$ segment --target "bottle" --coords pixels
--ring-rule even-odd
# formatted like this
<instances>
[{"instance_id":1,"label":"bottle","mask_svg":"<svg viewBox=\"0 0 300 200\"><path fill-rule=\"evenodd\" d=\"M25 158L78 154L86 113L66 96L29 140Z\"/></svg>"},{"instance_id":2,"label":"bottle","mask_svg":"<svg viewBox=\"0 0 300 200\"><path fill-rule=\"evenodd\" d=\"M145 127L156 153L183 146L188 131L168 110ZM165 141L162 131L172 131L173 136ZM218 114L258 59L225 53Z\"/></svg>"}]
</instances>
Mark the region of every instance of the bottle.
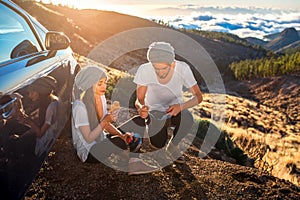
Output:
<instances>
[{"instance_id":1,"label":"bottle","mask_svg":"<svg viewBox=\"0 0 300 200\"><path fill-rule=\"evenodd\" d=\"M166 149L168 149L169 144L170 144L172 139L173 139L174 134L175 126L169 126L167 129L167 133L168 135L166 143Z\"/></svg>"},{"instance_id":2,"label":"bottle","mask_svg":"<svg viewBox=\"0 0 300 200\"><path fill-rule=\"evenodd\" d=\"M134 133L133 137L131 138L127 138L126 142L128 143L129 150L132 152L137 152L139 150L142 143L142 139L140 135L138 133Z\"/></svg>"}]
</instances>

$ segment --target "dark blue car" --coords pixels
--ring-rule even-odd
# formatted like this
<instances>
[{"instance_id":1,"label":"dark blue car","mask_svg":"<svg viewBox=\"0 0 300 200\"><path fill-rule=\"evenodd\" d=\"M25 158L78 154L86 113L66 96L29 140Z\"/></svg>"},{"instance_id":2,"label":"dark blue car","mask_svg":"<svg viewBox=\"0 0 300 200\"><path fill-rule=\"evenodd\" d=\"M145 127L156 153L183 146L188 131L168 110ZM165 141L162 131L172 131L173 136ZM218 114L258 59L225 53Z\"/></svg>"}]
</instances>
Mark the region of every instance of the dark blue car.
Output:
<instances>
[{"instance_id":1,"label":"dark blue car","mask_svg":"<svg viewBox=\"0 0 300 200\"><path fill-rule=\"evenodd\" d=\"M49 31L22 9L12 2L7 0L0 0L0 193L1 199L22 199L31 183L42 165L56 139L64 127L70 116L70 106L73 82L75 74L79 67L72 54L73 53L70 47L70 40L62 33Z\"/></svg>"}]
</instances>

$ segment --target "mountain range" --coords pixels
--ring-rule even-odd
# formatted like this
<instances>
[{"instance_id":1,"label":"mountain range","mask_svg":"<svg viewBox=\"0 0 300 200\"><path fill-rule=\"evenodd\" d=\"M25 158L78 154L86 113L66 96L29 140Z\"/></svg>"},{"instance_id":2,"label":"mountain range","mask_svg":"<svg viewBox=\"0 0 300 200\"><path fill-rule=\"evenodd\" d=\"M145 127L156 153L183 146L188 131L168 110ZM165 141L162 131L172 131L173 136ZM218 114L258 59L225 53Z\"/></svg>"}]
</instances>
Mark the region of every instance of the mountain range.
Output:
<instances>
[{"instance_id":1,"label":"mountain range","mask_svg":"<svg viewBox=\"0 0 300 200\"><path fill-rule=\"evenodd\" d=\"M282 31L282 32L276 34L268 35L264 37L270 41L266 41L256 38L246 38L247 41L253 44L260 45L265 48L274 52L279 53L283 53L289 50L289 49L298 48L300 47L300 33L294 28L287 28Z\"/></svg>"}]
</instances>

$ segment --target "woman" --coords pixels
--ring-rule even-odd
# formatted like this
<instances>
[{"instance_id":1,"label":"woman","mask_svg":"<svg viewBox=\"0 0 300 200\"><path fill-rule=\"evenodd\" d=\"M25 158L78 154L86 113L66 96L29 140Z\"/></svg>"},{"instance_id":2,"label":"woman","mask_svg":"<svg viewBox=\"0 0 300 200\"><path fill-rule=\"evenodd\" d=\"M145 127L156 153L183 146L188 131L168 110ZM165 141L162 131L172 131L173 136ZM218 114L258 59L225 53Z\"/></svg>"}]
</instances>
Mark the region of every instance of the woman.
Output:
<instances>
[{"instance_id":1,"label":"woman","mask_svg":"<svg viewBox=\"0 0 300 200\"><path fill-rule=\"evenodd\" d=\"M37 102L39 110L39 114L38 127L39 127L36 131L36 135L39 139L40 138L44 135L48 128L55 122L57 109L58 98L54 93L56 89L57 82L56 79L50 76L46 76L39 79L32 84L29 88L28 95L32 102Z\"/></svg>"},{"instance_id":2,"label":"woman","mask_svg":"<svg viewBox=\"0 0 300 200\"><path fill-rule=\"evenodd\" d=\"M111 114L107 112L107 107L105 95L107 76L105 72L100 68L96 66L86 66L79 72L75 78L74 91L74 95L75 99L72 106L72 130L73 144L76 149L78 157L80 158L82 162L94 162L103 161L111 155L111 153L119 153L128 149L128 145L127 140L132 140L133 134L129 132L123 133L114 126L111 122L113 122L115 117ZM146 165L137 157L129 159L129 167L128 165L129 175L149 173L158 169ZM109 133L105 134L104 130L105 130Z\"/></svg>"},{"instance_id":3,"label":"woman","mask_svg":"<svg viewBox=\"0 0 300 200\"><path fill-rule=\"evenodd\" d=\"M36 103L38 108L38 122L35 122L29 118L29 117L25 119L25 123L31 127L31 131L35 133L36 138L35 155L39 156L46 151L50 149L54 142L57 136L58 131L57 127L58 97L54 93L56 89L57 82L56 79L50 76L45 76L38 79L29 86L28 91L28 96L32 103Z\"/></svg>"}]
</instances>

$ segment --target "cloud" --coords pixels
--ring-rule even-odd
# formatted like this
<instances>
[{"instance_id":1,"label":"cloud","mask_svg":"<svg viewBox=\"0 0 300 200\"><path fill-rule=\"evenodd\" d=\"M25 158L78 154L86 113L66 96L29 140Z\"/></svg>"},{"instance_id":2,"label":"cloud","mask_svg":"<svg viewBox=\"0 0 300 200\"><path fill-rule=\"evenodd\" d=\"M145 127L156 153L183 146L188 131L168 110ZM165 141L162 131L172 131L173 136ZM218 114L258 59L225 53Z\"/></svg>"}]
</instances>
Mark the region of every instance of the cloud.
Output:
<instances>
[{"instance_id":1,"label":"cloud","mask_svg":"<svg viewBox=\"0 0 300 200\"><path fill-rule=\"evenodd\" d=\"M195 24L179 24L178 26L179 28L188 29L199 29L199 26Z\"/></svg>"},{"instance_id":2,"label":"cloud","mask_svg":"<svg viewBox=\"0 0 300 200\"><path fill-rule=\"evenodd\" d=\"M234 30L243 28L243 25L239 24L234 24L226 22L219 22L215 24L218 26L220 26L226 29L230 30Z\"/></svg>"},{"instance_id":3,"label":"cloud","mask_svg":"<svg viewBox=\"0 0 300 200\"><path fill-rule=\"evenodd\" d=\"M237 35L240 37L255 37L263 39L265 35L282 31L286 28L293 27L300 31L300 11L286 11L271 9L251 7L247 8L233 7L201 7L189 4L176 7L161 8L153 10L151 18L158 19L162 19L166 22L175 27L189 29L194 29L212 31L219 31L232 33ZM156 16L152 15L156 13Z\"/></svg>"},{"instance_id":4,"label":"cloud","mask_svg":"<svg viewBox=\"0 0 300 200\"><path fill-rule=\"evenodd\" d=\"M209 21L215 19L214 17L208 15L205 15L196 17L192 18L196 21L198 20L203 21Z\"/></svg>"}]
</instances>

